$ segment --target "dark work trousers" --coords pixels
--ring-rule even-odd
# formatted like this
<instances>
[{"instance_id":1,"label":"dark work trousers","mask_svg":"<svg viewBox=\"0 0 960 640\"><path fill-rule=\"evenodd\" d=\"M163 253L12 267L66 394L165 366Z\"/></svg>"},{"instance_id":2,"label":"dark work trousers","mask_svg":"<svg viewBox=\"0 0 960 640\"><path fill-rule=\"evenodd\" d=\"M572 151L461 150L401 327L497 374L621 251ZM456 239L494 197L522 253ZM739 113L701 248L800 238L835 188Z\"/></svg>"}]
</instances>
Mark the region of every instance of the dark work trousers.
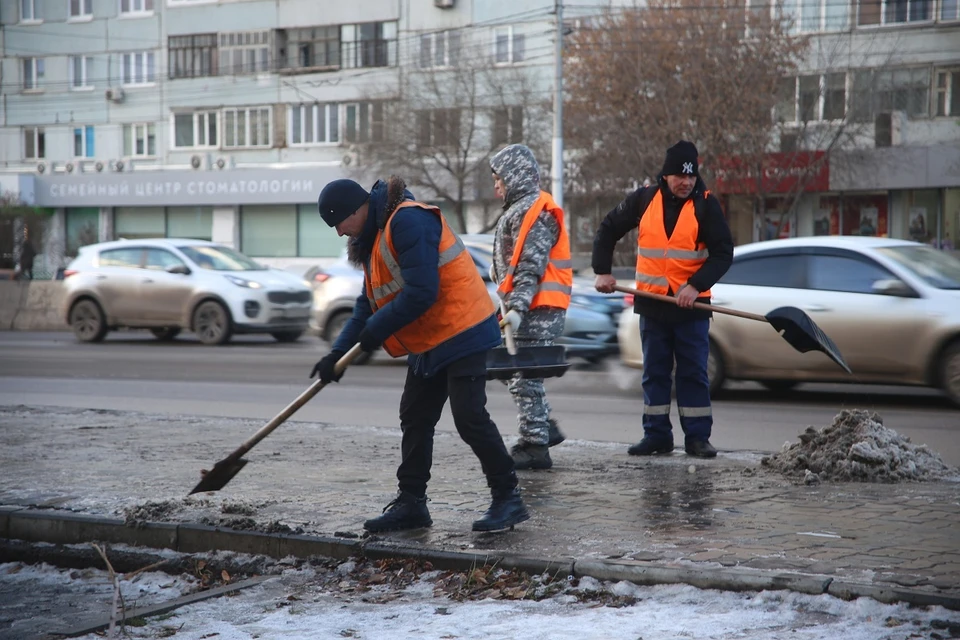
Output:
<instances>
[{"instance_id":1,"label":"dark work trousers","mask_svg":"<svg viewBox=\"0 0 960 640\"><path fill-rule=\"evenodd\" d=\"M673 366L676 361L676 394L681 426L686 441L710 439L713 424L707 369L709 348L708 333L710 319L700 319L677 323L666 323L641 315L640 326L643 356L642 384L644 395L644 411L642 421L645 435L657 440L673 440L670 415Z\"/></svg>"},{"instance_id":2,"label":"dark work trousers","mask_svg":"<svg viewBox=\"0 0 960 640\"><path fill-rule=\"evenodd\" d=\"M481 352L456 361L430 378L416 376L409 366L400 405L401 441L402 461L397 472L399 488L418 496L424 496L431 473L434 434L444 406L449 396L451 412L459 435L471 448L479 460L488 485L494 491L509 491L518 485L512 459L495 424L486 409L486 352Z\"/></svg>"}]
</instances>

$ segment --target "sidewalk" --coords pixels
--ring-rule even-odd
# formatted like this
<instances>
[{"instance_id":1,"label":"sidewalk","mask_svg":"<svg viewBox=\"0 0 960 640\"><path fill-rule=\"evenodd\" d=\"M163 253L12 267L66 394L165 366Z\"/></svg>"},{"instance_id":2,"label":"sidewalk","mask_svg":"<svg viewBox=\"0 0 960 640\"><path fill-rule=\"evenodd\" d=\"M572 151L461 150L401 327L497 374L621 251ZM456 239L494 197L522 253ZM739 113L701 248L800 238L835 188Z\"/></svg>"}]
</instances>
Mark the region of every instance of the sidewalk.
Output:
<instances>
[{"instance_id":1,"label":"sidewalk","mask_svg":"<svg viewBox=\"0 0 960 640\"><path fill-rule=\"evenodd\" d=\"M0 409L0 506L0 535L61 542L82 535L82 515L103 517L129 541L154 545L158 528L126 526L151 522L189 524L194 545L232 544L224 528L241 531L268 533L275 539L317 540L339 554L374 549L437 559L513 558L514 565L572 567L582 575L641 583L678 582L732 589L782 588L960 608L960 483L869 484L851 483L798 486L762 466L756 452L722 452L715 460L693 460L679 450L671 456L646 459L627 456L625 446L571 440L553 449L554 470L518 474L532 518L512 531L477 535L469 527L490 501L475 457L455 435L438 431L429 506L434 522L432 529L363 538L362 520L378 514L395 493L395 469L399 459L400 430L292 422L281 427L246 456L251 461L221 492L187 497L203 469L211 467L263 425L258 421L21 406ZM187 527L159 528L171 541Z\"/></svg>"}]
</instances>

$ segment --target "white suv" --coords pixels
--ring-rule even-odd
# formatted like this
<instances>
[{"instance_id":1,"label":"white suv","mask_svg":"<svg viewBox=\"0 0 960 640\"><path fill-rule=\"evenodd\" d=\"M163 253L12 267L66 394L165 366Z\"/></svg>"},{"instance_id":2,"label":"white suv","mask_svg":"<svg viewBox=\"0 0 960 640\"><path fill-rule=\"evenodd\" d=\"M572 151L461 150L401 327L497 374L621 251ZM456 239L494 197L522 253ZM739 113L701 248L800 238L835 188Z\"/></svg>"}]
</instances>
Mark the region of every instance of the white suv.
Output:
<instances>
[{"instance_id":1,"label":"white suv","mask_svg":"<svg viewBox=\"0 0 960 640\"><path fill-rule=\"evenodd\" d=\"M165 238L161 239L120 240L84 246L64 272L65 297L63 315L79 340L87 342L100 342L109 330L124 327L149 329L159 340L171 340L183 330L192 330L204 344L224 344L236 333L268 333L281 342L295 342L307 328L313 291L303 279L289 272L264 267L233 249L203 240Z\"/></svg>"}]
</instances>

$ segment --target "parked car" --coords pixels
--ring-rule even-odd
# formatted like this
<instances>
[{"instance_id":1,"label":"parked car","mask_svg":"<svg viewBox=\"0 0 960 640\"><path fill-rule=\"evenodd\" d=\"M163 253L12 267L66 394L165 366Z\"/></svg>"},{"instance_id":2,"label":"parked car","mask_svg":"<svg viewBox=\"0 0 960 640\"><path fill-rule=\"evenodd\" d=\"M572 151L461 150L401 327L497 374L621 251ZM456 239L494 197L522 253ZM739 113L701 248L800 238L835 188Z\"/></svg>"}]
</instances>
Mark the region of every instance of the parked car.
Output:
<instances>
[{"instance_id":1,"label":"parked car","mask_svg":"<svg viewBox=\"0 0 960 640\"><path fill-rule=\"evenodd\" d=\"M288 272L265 267L233 249L206 240L168 239L121 240L84 246L64 271L65 303L63 315L79 340L99 343L110 330L123 327L149 329L159 340L171 340L184 330L194 331L203 344L217 345L227 343L233 334L268 333L281 342L294 342L307 330L312 292L303 278Z\"/></svg>"},{"instance_id":2,"label":"parked car","mask_svg":"<svg viewBox=\"0 0 960 640\"><path fill-rule=\"evenodd\" d=\"M363 284L363 272L349 263L343 254L335 264L325 267L316 267L306 273L305 278L311 282L314 292L310 330L328 342L332 342L350 316L357 297L361 293ZM568 311L563 334L557 343L566 347L569 354L595 363L608 355L617 354L616 319L608 313L573 303ZM465 246L471 255L494 303L499 306L499 298L494 284L489 278L489 269L492 253L492 236L467 234L462 237Z\"/></svg>"},{"instance_id":3,"label":"parked car","mask_svg":"<svg viewBox=\"0 0 960 640\"><path fill-rule=\"evenodd\" d=\"M849 376L821 352L798 353L767 324L715 313L710 330L709 374L712 392L719 390L726 379L755 380L772 390L785 391L802 382L840 382L917 385L941 388L952 401L960 405L960 259L926 245L897 239L845 236L797 238L760 242L737 247L732 267L713 289L713 304L763 315L782 305L802 308L836 344L854 373ZM622 361L629 366L642 367L638 320L631 308L623 312L619 329Z\"/></svg>"}]
</instances>

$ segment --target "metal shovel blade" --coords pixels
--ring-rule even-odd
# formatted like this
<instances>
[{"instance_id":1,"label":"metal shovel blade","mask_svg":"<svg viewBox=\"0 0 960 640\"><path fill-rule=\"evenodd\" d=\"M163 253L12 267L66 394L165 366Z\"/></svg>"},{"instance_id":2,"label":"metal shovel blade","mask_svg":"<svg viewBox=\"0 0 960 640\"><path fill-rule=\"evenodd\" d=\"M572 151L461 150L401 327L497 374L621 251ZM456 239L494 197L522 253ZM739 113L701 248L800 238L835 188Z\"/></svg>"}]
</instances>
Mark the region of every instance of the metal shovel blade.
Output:
<instances>
[{"instance_id":1,"label":"metal shovel blade","mask_svg":"<svg viewBox=\"0 0 960 640\"><path fill-rule=\"evenodd\" d=\"M848 373L852 372L836 345L805 312L798 308L786 306L774 309L765 316L767 320L781 335L786 341L798 351L802 353L816 350L824 353Z\"/></svg>"},{"instance_id":2,"label":"metal shovel blade","mask_svg":"<svg viewBox=\"0 0 960 640\"><path fill-rule=\"evenodd\" d=\"M560 345L537 347L519 347L515 355L511 355L507 349L503 347L493 349L487 352L487 379L509 380L518 375L523 378L546 378L563 376L566 372L570 365L566 360L565 348Z\"/></svg>"},{"instance_id":3,"label":"metal shovel blade","mask_svg":"<svg viewBox=\"0 0 960 640\"><path fill-rule=\"evenodd\" d=\"M218 491L224 487L246 465L248 461L243 458L233 459L229 458L216 462L212 470L201 472L202 478L200 482L190 491L189 495L201 492L214 491Z\"/></svg>"}]
</instances>

